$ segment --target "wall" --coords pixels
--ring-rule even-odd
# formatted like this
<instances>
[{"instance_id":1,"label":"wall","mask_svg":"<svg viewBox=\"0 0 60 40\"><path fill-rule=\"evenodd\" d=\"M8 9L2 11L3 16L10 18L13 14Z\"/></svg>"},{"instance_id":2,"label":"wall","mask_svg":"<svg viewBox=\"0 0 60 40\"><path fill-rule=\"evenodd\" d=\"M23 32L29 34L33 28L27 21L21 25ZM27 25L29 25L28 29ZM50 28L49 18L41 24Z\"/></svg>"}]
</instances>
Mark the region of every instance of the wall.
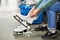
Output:
<instances>
[{"instance_id":1,"label":"wall","mask_svg":"<svg viewBox=\"0 0 60 40\"><path fill-rule=\"evenodd\" d=\"M18 8L18 0L0 0L0 11L5 10L6 11L17 10Z\"/></svg>"}]
</instances>

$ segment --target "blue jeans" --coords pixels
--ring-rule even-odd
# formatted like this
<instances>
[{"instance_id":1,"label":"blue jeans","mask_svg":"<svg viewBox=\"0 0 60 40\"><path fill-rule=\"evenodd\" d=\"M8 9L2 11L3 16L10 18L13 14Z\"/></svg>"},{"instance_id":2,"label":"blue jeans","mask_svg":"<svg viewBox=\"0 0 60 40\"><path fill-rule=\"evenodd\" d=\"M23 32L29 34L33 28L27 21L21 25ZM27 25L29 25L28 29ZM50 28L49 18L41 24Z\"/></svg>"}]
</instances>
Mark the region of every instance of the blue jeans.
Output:
<instances>
[{"instance_id":1,"label":"blue jeans","mask_svg":"<svg viewBox=\"0 0 60 40\"><path fill-rule=\"evenodd\" d=\"M46 8L47 17L48 25L48 29L56 29L57 24L56 19L56 12L60 11L60 2L56 2L55 4L48 8ZM44 5L42 4L46 2L47 1L43 1L37 8L40 8L42 6L40 5Z\"/></svg>"}]
</instances>

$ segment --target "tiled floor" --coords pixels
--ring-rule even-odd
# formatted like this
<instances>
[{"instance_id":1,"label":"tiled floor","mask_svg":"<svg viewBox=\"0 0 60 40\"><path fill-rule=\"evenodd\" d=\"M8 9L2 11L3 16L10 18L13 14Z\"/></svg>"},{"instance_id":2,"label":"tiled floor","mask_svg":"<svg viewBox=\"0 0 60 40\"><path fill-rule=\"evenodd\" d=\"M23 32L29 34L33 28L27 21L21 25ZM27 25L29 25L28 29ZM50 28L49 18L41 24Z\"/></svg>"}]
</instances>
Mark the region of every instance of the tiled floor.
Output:
<instances>
[{"instance_id":1,"label":"tiled floor","mask_svg":"<svg viewBox=\"0 0 60 40\"><path fill-rule=\"evenodd\" d=\"M37 32L32 30L32 32L36 35L30 34L30 36L29 38L26 34L25 36L23 35L13 35L13 31L15 27L21 25L12 17L18 13L16 11L12 11L10 12L0 12L0 40L60 40L60 37L53 39L42 39L41 36L42 35L46 32L39 31L41 32ZM32 27L33 30L33 27L37 26L35 25L34 25L30 27Z\"/></svg>"}]
</instances>

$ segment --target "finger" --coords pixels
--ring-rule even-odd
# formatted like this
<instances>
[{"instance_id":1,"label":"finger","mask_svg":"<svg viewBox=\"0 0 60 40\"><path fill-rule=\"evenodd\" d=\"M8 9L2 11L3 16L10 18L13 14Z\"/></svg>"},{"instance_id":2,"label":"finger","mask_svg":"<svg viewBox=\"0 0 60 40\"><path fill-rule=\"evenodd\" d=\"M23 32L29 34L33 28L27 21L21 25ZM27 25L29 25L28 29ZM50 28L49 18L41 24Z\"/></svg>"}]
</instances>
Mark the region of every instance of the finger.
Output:
<instances>
[{"instance_id":1,"label":"finger","mask_svg":"<svg viewBox=\"0 0 60 40\"><path fill-rule=\"evenodd\" d=\"M32 18L36 16L33 14L31 14L30 17L32 17Z\"/></svg>"}]
</instances>

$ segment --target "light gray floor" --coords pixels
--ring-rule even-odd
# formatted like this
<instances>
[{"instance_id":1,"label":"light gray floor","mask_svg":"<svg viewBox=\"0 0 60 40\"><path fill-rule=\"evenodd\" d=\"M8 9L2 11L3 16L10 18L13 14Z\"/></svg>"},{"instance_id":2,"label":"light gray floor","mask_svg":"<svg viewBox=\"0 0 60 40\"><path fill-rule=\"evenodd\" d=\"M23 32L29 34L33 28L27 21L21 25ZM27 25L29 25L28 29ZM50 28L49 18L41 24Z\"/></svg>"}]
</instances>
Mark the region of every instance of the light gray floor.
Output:
<instances>
[{"instance_id":1,"label":"light gray floor","mask_svg":"<svg viewBox=\"0 0 60 40\"><path fill-rule=\"evenodd\" d=\"M18 13L16 11L6 12L2 12L4 11L0 12L0 40L44 40L46 39L42 39L41 36L41 35L45 33L46 32L43 32L39 31L41 32L36 32L32 30L32 31L35 35L30 34L30 37L29 37L22 35L13 35L13 31L15 27L21 25L12 17ZM56 40L60 40L60 39L56 39ZM35 24L35 26L36 26L36 25ZM32 27L33 27L33 26L32 25Z\"/></svg>"},{"instance_id":2,"label":"light gray floor","mask_svg":"<svg viewBox=\"0 0 60 40\"><path fill-rule=\"evenodd\" d=\"M0 12L0 40L29 40L30 38L28 38L27 37L25 38L25 36L22 35L13 35L13 31L15 27L21 25L12 17L18 13L14 11L11 11L11 12ZM38 39L38 40L41 40L37 38L40 38L40 37L36 38L36 40ZM35 39L34 37L33 40ZM31 40L32 40L32 39Z\"/></svg>"}]
</instances>

